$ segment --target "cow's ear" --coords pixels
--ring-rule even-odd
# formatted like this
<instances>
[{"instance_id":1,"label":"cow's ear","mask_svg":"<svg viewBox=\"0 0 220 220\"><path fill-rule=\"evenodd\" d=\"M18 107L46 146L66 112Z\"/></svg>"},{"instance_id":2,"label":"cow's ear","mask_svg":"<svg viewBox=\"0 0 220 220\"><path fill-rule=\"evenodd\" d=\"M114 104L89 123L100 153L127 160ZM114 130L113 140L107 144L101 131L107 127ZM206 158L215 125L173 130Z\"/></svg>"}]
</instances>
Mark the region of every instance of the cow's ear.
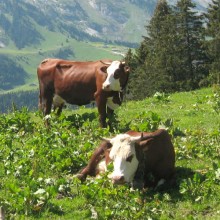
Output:
<instances>
[{"instance_id":1,"label":"cow's ear","mask_svg":"<svg viewBox=\"0 0 220 220\"><path fill-rule=\"evenodd\" d=\"M126 73L130 73L130 67L126 66L125 65L124 69Z\"/></svg>"},{"instance_id":2,"label":"cow's ear","mask_svg":"<svg viewBox=\"0 0 220 220\"><path fill-rule=\"evenodd\" d=\"M149 139L141 141L140 141L138 145L139 145L139 147L143 150L141 151L146 151L150 148L149 147L151 144L153 140L153 138L149 138Z\"/></svg>"},{"instance_id":3,"label":"cow's ear","mask_svg":"<svg viewBox=\"0 0 220 220\"><path fill-rule=\"evenodd\" d=\"M111 138L100 137L100 139L104 141L109 142L111 141Z\"/></svg>"},{"instance_id":4,"label":"cow's ear","mask_svg":"<svg viewBox=\"0 0 220 220\"><path fill-rule=\"evenodd\" d=\"M106 145L107 149L110 149L112 146L111 141L110 143L111 139L110 138L106 138L102 137L100 138L104 143L105 141L105 147Z\"/></svg>"},{"instance_id":5,"label":"cow's ear","mask_svg":"<svg viewBox=\"0 0 220 220\"><path fill-rule=\"evenodd\" d=\"M101 66L101 71L105 73L107 73L107 70L108 66L103 66L102 68Z\"/></svg>"}]
</instances>

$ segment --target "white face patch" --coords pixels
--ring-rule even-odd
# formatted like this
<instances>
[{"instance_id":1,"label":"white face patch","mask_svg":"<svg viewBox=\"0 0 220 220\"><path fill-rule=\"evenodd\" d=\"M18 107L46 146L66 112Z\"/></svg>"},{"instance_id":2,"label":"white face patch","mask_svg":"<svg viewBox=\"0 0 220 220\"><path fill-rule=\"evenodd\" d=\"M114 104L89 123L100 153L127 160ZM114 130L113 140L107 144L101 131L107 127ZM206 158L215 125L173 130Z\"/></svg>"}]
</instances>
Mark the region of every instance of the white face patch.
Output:
<instances>
[{"instance_id":1,"label":"white face patch","mask_svg":"<svg viewBox=\"0 0 220 220\"><path fill-rule=\"evenodd\" d=\"M119 66L121 62L119 61L113 61L109 67L107 69L107 75L108 75L105 81L102 86L103 90L114 91L121 91L121 87L120 84L119 79L115 79L114 76L115 70L119 69Z\"/></svg>"},{"instance_id":2,"label":"white face patch","mask_svg":"<svg viewBox=\"0 0 220 220\"><path fill-rule=\"evenodd\" d=\"M65 100L60 97L60 96L55 94L53 98L53 104L55 108L60 106L64 104L65 104Z\"/></svg>"},{"instance_id":3,"label":"white face patch","mask_svg":"<svg viewBox=\"0 0 220 220\"><path fill-rule=\"evenodd\" d=\"M113 174L112 172L111 177L114 181L114 179L118 179L118 177L124 177L125 182L132 182L139 163L136 156L135 145L135 141L141 137L135 137L135 138L127 134L119 134L110 141L112 145L112 146L109 157L113 161L114 169Z\"/></svg>"},{"instance_id":4,"label":"white face patch","mask_svg":"<svg viewBox=\"0 0 220 220\"><path fill-rule=\"evenodd\" d=\"M107 105L110 109L114 110L118 108L119 106L120 105L113 102L113 97L109 97L108 99L107 97Z\"/></svg>"}]
</instances>

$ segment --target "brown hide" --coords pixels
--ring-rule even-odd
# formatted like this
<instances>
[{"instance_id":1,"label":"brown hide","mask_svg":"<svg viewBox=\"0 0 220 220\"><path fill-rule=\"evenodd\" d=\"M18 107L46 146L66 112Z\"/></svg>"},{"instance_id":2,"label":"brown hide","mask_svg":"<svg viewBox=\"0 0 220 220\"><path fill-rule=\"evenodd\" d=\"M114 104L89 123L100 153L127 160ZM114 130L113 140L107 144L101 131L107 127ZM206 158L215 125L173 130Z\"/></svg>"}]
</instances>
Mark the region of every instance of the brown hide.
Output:
<instances>
[{"instance_id":1,"label":"brown hide","mask_svg":"<svg viewBox=\"0 0 220 220\"><path fill-rule=\"evenodd\" d=\"M68 103L78 105L84 105L88 104L92 101L96 101L97 106L98 108L100 124L101 127L106 127L106 119L107 115L106 108L107 98L112 97L120 105L122 101L122 92L116 91L105 91L102 89L102 85L105 80L107 76L106 70L109 65L101 61L92 61L86 62L72 61L56 59L47 59L42 61L37 70L40 91L39 96L39 108L43 111L44 115L50 114L54 95L58 95ZM123 90L127 83L128 78L128 74L125 65L121 64L119 70L121 72L120 77L120 83ZM54 106L59 108L58 112L61 113L62 109L62 106ZM111 114L114 112L110 109L109 112Z\"/></svg>"},{"instance_id":2,"label":"brown hide","mask_svg":"<svg viewBox=\"0 0 220 220\"><path fill-rule=\"evenodd\" d=\"M135 146L136 152L136 156L139 162L139 166L136 172L137 179L142 179L143 183L143 186L156 186L156 185L160 179L164 179L172 185L175 183L175 154L173 145L171 141L171 138L167 131L162 129L160 129L154 132L141 132L131 131L125 132L129 135L135 137L139 137L144 136L140 140L136 142ZM87 175L94 176L98 173L96 169L99 162L107 155L105 159L109 164L109 158L108 156L112 146L109 141L103 141L100 145L95 151L90 160L87 166L78 174L78 179L85 180ZM153 182L148 179L150 172L154 178Z\"/></svg>"},{"instance_id":3,"label":"brown hide","mask_svg":"<svg viewBox=\"0 0 220 220\"><path fill-rule=\"evenodd\" d=\"M173 185L175 176L175 153L173 145L171 141L171 138L167 131L163 129L160 129L154 132L140 132L130 131L126 133L132 136L139 136L143 135L142 140L136 143L136 155L139 161L139 167L136 173L139 172L145 175L142 177L139 176L138 178L144 178L144 185L151 185L156 186L156 185L160 179L164 179L168 181ZM148 178L151 173L155 179L150 181Z\"/></svg>"}]
</instances>

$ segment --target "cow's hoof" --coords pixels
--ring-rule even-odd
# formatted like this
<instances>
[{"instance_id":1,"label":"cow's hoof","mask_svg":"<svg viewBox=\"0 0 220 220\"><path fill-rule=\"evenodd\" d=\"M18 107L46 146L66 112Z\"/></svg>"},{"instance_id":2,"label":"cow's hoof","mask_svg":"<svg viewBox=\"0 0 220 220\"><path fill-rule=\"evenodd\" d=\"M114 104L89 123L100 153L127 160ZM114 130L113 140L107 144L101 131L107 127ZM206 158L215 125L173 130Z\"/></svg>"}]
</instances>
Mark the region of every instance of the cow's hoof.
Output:
<instances>
[{"instance_id":1,"label":"cow's hoof","mask_svg":"<svg viewBox=\"0 0 220 220\"><path fill-rule=\"evenodd\" d=\"M84 182L86 179L86 175L84 174L78 173L80 174L76 174L75 177L79 179L80 180L82 181L80 182Z\"/></svg>"}]
</instances>

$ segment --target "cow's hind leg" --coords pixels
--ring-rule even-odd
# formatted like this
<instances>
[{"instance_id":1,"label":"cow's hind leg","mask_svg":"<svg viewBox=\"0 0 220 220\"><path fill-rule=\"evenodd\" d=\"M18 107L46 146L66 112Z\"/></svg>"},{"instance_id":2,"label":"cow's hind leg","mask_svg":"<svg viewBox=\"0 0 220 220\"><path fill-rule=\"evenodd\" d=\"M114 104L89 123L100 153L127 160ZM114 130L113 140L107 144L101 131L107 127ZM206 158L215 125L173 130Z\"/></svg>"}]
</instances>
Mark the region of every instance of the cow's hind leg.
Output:
<instances>
[{"instance_id":1,"label":"cow's hind leg","mask_svg":"<svg viewBox=\"0 0 220 220\"><path fill-rule=\"evenodd\" d=\"M42 94L42 89L40 83L39 86L39 92L38 105L38 109L43 112L43 107Z\"/></svg>"},{"instance_id":2,"label":"cow's hind leg","mask_svg":"<svg viewBox=\"0 0 220 220\"><path fill-rule=\"evenodd\" d=\"M61 115L63 107L64 107L64 104L62 104L62 105L58 107L57 114L59 117Z\"/></svg>"},{"instance_id":3,"label":"cow's hind leg","mask_svg":"<svg viewBox=\"0 0 220 220\"><path fill-rule=\"evenodd\" d=\"M45 106L44 110L45 122L46 126L49 126L49 119L48 115L51 113L52 103L52 97L50 96L51 97L47 97L47 99L45 101Z\"/></svg>"},{"instance_id":4,"label":"cow's hind leg","mask_svg":"<svg viewBox=\"0 0 220 220\"><path fill-rule=\"evenodd\" d=\"M62 109L66 107L65 102L59 95L55 94L53 98L53 107L54 113L55 111L57 115L60 116L61 112L62 114ZM56 111L57 109L57 113Z\"/></svg>"},{"instance_id":5,"label":"cow's hind leg","mask_svg":"<svg viewBox=\"0 0 220 220\"><path fill-rule=\"evenodd\" d=\"M41 90L41 99L40 97L41 101L40 99L41 104L41 108L43 112L43 114L45 117L45 122L46 126L49 126L49 118L47 117L51 112L52 105L53 99L53 92L49 91Z\"/></svg>"}]
</instances>

